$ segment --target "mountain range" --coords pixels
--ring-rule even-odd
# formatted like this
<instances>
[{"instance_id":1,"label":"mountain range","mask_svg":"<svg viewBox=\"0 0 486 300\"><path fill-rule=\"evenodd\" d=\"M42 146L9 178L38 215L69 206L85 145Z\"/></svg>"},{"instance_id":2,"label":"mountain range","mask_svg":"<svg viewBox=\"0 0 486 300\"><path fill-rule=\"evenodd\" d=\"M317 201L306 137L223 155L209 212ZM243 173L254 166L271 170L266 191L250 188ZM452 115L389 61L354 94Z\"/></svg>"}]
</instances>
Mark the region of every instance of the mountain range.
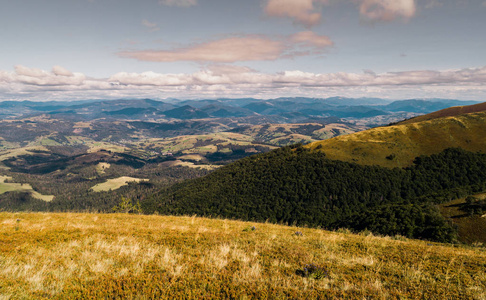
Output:
<instances>
[{"instance_id":1,"label":"mountain range","mask_svg":"<svg viewBox=\"0 0 486 300\"><path fill-rule=\"evenodd\" d=\"M265 117L273 123L281 123L304 122L311 118L322 118L333 117L353 119L370 119L369 124L374 125L380 125L420 114L428 113L455 105L468 105L478 103L474 101L466 101L439 99L431 99L427 100L413 99L393 101L371 98L349 98L335 97L326 99L310 98L281 98L264 100L251 98L237 99L191 100L177 100L173 99L161 101L146 99L128 99L104 101L100 100L74 101L76 102L60 101L35 102L29 101L8 101L0 102L0 119L25 118L46 114L78 121L99 119L99 118L123 120L185 120L215 118L252 118ZM382 120L372 120L376 117L382 117Z\"/></svg>"}]
</instances>

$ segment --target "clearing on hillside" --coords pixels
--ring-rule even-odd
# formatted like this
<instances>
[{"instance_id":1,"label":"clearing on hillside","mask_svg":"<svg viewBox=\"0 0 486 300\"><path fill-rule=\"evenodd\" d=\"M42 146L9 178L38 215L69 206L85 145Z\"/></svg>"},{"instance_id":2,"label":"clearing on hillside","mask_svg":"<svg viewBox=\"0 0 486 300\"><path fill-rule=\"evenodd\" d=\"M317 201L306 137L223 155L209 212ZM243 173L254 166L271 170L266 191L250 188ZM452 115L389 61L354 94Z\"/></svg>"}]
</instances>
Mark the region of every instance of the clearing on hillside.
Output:
<instances>
[{"instance_id":1,"label":"clearing on hillside","mask_svg":"<svg viewBox=\"0 0 486 300\"><path fill-rule=\"evenodd\" d=\"M12 179L12 177L6 176L0 176L0 194L13 191L27 192L31 194L34 198L48 202L52 201L55 197L52 195L43 195L38 192L34 190L30 184L14 183L7 183L4 181L11 179Z\"/></svg>"},{"instance_id":2,"label":"clearing on hillside","mask_svg":"<svg viewBox=\"0 0 486 300\"><path fill-rule=\"evenodd\" d=\"M459 241L470 244L477 243L481 243L486 245L486 217L481 217L481 215L470 215L460 208L466 203L466 198L461 198L439 205L441 213L453 223L457 226L459 234ZM486 199L486 194L476 194L475 197L482 199Z\"/></svg>"},{"instance_id":3,"label":"clearing on hillside","mask_svg":"<svg viewBox=\"0 0 486 300\"><path fill-rule=\"evenodd\" d=\"M114 190L126 185L130 182L136 182L147 181L150 179L141 179L132 177L125 176L121 177L112 179L108 179L106 182L98 184L92 187L91 189L96 192Z\"/></svg>"},{"instance_id":4,"label":"clearing on hillside","mask_svg":"<svg viewBox=\"0 0 486 300\"><path fill-rule=\"evenodd\" d=\"M101 162L96 165L96 170L100 175L104 174L106 169L110 168L111 165L109 163L103 162Z\"/></svg>"}]
</instances>

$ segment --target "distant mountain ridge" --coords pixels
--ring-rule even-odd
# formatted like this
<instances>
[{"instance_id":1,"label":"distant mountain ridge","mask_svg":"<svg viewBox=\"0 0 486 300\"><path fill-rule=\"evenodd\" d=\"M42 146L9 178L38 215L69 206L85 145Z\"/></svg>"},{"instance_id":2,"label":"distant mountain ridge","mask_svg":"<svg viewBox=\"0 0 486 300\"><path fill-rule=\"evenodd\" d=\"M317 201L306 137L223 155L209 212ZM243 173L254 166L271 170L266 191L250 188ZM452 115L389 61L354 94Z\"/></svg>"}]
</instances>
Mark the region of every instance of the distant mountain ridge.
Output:
<instances>
[{"instance_id":1,"label":"distant mountain ridge","mask_svg":"<svg viewBox=\"0 0 486 300\"><path fill-rule=\"evenodd\" d=\"M293 123L302 122L307 119L335 117L356 120L366 119L368 125L375 126L402 120L405 118L434 111L456 105L466 105L478 103L473 101L445 100L441 99L423 100L414 99L393 101L375 98L353 98L335 97L323 99L317 98L294 97L262 100L252 98L232 99L170 100L161 101L148 99L91 100L70 102L66 101L53 102L11 101L0 102L0 119L24 118L47 114L55 115L72 120L92 120L100 118L134 120L187 120L213 118L242 118L269 117L273 119L275 123Z\"/></svg>"}]
</instances>

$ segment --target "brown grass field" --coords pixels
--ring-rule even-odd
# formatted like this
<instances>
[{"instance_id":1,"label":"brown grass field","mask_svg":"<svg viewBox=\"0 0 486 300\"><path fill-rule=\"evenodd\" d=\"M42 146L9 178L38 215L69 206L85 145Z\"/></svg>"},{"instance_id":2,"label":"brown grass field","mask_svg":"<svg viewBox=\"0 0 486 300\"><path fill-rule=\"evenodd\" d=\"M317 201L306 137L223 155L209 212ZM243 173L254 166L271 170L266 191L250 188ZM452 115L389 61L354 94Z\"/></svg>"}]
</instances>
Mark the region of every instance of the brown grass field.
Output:
<instances>
[{"instance_id":1,"label":"brown grass field","mask_svg":"<svg viewBox=\"0 0 486 300\"><path fill-rule=\"evenodd\" d=\"M355 234L269 224L190 217L151 216L120 214L28 213L5 213L0 213L0 299L327 299L486 299L486 249L439 244L396 237L380 237L367 234ZM304 265L312 263L321 266L327 273L324 278L316 279L300 276ZM304 235L295 235L298 230Z\"/></svg>"}]
</instances>

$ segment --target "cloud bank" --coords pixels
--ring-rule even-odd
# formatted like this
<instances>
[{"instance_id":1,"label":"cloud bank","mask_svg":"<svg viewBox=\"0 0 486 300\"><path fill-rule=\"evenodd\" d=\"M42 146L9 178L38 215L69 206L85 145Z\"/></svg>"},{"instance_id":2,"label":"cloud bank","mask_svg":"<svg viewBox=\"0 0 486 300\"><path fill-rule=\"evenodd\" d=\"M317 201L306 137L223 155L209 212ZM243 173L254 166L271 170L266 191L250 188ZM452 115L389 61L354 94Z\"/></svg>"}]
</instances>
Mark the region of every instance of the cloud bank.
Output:
<instances>
[{"instance_id":1,"label":"cloud bank","mask_svg":"<svg viewBox=\"0 0 486 300\"><path fill-rule=\"evenodd\" d=\"M328 0L301 0L297 1L293 0L269 0L265 8L265 13L270 16L279 17L288 17L292 19L297 23L299 23L309 27L316 25L321 21L321 15L318 11L320 10L315 6L320 3L324 4L328 4Z\"/></svg>"},{"instance_id":2,"label":"cloud bank","mask_svg":"<svg viewBox=\"0 0 486 300\"><path fill-rule=\"evenodd\" d=\"M55 66L50 72L18 65L14 72L0 71L0 99L5 100L32 98L45 100L50 99L73 99L95 97L103 97L107 98L137 96L190 98L213 97L237 97L241 96L256 97L278 97L282 95L322 97L334 95L358 97L369 96L388 98L413 97L446 97L464 99L486 100L486 67L436 71L432 70L423 70L399 72L390 72L378 74L368 70L361 73L346 73L342 72L325 74L304 72L297 70L271 74L259 72L246 67L218 64L190 74L168 74L152 72L135 73L119 72L108 78L91 78L81 73L72 72L60 66Z\"/></svg>"}]
</instances>

